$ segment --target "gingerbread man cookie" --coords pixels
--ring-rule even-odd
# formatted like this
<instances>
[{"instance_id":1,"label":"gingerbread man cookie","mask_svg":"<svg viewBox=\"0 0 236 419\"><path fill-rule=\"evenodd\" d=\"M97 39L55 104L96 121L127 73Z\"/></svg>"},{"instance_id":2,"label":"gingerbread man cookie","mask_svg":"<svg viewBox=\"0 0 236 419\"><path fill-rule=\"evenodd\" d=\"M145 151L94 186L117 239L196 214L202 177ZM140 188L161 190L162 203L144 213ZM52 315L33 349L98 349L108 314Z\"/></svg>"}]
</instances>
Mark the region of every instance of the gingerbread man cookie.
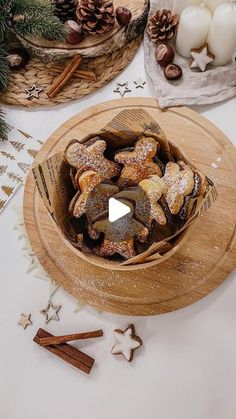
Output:
<instances>
[{"instance_id":1,"label":"gingerbread man cookie","mask_svg":"<svg viewBox=\"0 0 236 419\"><path fill-rule=\"evenodd\" d=\"M133 324L130 324L124 331L119 329L115 329L114 331L114 335L116 339L116 342L112 349L112 354L117 355L123 355L128 362L130 362L133 360L134 352L137 349L142 346L143 343L140 337L135 334L135 328Z\"/></svg>"},{"instance_id":2,"label":"gingerbread man cookie","mask_svg":"<svg viewBox=\"0 0 236 419\"><path fill-rule=\"evenodd\" d=\"M185 220L189 218L194 207L194 204L198 196L204 196L207 191L208 187L208 184L206 176L205 176L201 173L195 169L194 174L194 188L191 194L185 198L184 203L179 213L179 217L183 220ZM178 164L182 170L190 167L187 164L182 161L178 161Z\"/></svg>"},{"instance_id":3,"label":"gingerbread man cookie","mask_svg":"<svg viewBox=\"0 0 236 419\"><path fill-rule=\"evenodd\" d=\"M120 174L120 169L119 165L109 160L104 157L104 152L106 149L106 142L103 140L99 140L92 144L87 147L76 140L75 140L70 143L66 149L65 153L65 157L66 161L80 173L87 170L93 170L101 176L103 180L107 180L117 176Z\"/></svg>"},{"instance_id":4,"label":"gingerbread man cookie","mask_svg":"<svg viewBox=\"0 0 236 419\"><path fill-rule=\"evenodd\" d=\"M135 239L141 242L145 242L149 234L149 230L145 227L138 221L133 218L134 212L134 208L132 204L128 201L120 200L122 203L130 208L130 212L126 215L114 222L109 222L108 218L98 221L93 225L93 230L104 233L105 237L104 241L99 251L99 255L103 257L110 257L115 254L119 254L121 256L126 260L135 256Z\"/></svg>"},{"instance_id":5,"label":"gingerbread man cookie","mask_svg":"<svg viewBox=\"0 0 236 419\"><path fill-rule=\"evenodd\" d=\"M161 225L165 225L167 221L166 218L165 214L161 206L158 202L159 200L166 191L167 189L163 179L155 175L148 178L150 179L145 179L139 183L139 185L144 191L150 202L150 213L149 218L150 218L149 222L153 221L154 220Z\"/></svg>"},{"instance_id":6,"label":"gingerbread man cookie","mask_svg":"<svg viewBox=\"0 0 236 419\"><path fill-rule=\"evenodd\" d=\"M134 214L137 219L144 224L150 225L154 219L159 225L165 225L167 221L165 214L161 206L158 202L164 193L166 193L167 188L162 178L158 178L160 177L155 175L147 179L145 179L139 183L139 187L127 189L120 192L113 197L116 199L126 199L132 202L135 202L135 210Z\"/></svg>"},{"instance_id":7,"label":"gingerbread man cookie","mask_svg":"<svg viewBox=\"0 0 236 419\"><path fill-rule=\"evenodd\" d=\"M164 178L163 178L167 186L167 191L165 197L169 208L172 214L178 214L180 211L184 203L184 199L193 192L194 186L194 174L189 166L183 166L185 167L182 171L180 167L177 163L167 162Z\"/></svg>"},{"instance_id":8,"label":"gingerbread man cookie","mask_svg":"<svg viewBox=\"0 0 236 419\"><path fill-rule=\"evenodd\" d=\"M159 144L154 138L150 137L143 137L138 140L135 146L134 151L130 152L128 151L120 152L115 155L115 161L124 165L119 180L119 185L123 187L136 186L144 179L145 179L152 175L162 176L161 170L157 164L153 160L158 150Z\"/></svg>"},{"instance_id":9,"label":"gingerbread man cookie","mask_svg":"<svg viewBox=\"0 0 236 419\"><path fill-rule=\"evenodd\" d=\"M87 171L82 174L79 179L79 186L81 193L78 194L76 200L74 200L72 209L74 217L78 218L85 214L90 224L94 222L103 213L107 210L108 206L109 199L119 191L118 187L114 185L103 183L101 183L103 177L94 171Z\"/></svg>"}]
</instances>

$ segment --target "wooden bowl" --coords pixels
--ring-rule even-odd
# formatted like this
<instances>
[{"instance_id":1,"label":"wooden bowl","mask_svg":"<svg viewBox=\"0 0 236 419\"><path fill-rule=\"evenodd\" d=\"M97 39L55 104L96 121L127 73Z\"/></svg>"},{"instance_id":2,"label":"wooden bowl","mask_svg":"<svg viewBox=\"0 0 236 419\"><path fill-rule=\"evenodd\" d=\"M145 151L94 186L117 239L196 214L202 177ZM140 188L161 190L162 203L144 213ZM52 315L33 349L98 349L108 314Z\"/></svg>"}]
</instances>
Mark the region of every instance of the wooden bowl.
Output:
<instances>
[{"instance_id":1,"label":"wooden bowl","mask_svg":"<svg viewBox=\"0 0 236 419\"><path fill-rule=\"evenodd\" d=\"M46 62L54 60L58 60L71 57L77 54L87 58L95 57L111 53L116 50L122 48L127 43L141 35L144 31L146 26L150 5L150 0L114 0L114 7L115 9L120 6L126 6L132 13L132 18L129 25L125 27L120 26L117 22L112 30L103 35L92 35L88 36L80 43L76 45L71 45L65 42L59 42L47 40L39 38L23 37L16 32L15 33L17 37L25 48L30 51L33 55L37 56Z\"/></svg>"},{"instance_id":2,"label":"wooden bowl","mask_svg":"<svg viewBox=\"0 0 236 419\"><path fill-rule=\"evenodd\" d=\"M101 268L118 271L130 271L148 268L159 264L166 260L177 252L186 241L192 229L194 222L188 225L186 220L186 230L184 228L171 239L171 247L168 247L168 241L163 240L154 244L155 248L151 247L144 252L137 255L133 258L124 262L113 261L99 256L94 253L83 251L74 246L74 233L70 244L72 252L85 261ZM98 136L106 141L109 150L108 158L112 160L114 153L122 148L130 147L134 147L137 139L144 135L151 137L161 145L161 149L164 157L176 161L183 161L195 170L196 169L183 152L178 147L165 137L165 135L158 124L156 125L158 134L155 134L150 131L129 132L126 136L125 123L122 129L118 123L120 131L112 132L106 130L106 128L100 131L88 135L79 141L84 144L90 143L93 138ZM59 233L66 246L68 246L67 240L69 234L64 235L64 230ZM69 179L64 186L68 190L71 186L71 182ZM117 116L122 119L122 113L124 118L124 111ZM114 121L110 123L116 126L116 122ZM69 208L67 218L70 215ZM131 120L134 118L135 114L133 114ZM124 133L120 132L124 128Z\"/></svg>"}]
</instances>

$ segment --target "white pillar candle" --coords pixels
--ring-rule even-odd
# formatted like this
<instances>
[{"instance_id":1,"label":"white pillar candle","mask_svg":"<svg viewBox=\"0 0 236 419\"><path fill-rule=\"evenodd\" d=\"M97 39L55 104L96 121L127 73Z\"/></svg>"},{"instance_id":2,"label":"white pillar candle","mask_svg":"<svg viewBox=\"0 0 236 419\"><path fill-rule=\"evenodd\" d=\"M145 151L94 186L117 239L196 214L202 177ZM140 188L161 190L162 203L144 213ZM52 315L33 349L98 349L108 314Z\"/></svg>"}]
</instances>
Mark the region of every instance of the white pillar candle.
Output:
<instances>
[{"instance_id":1,"label":"white pillar candle","mask_svg":"<svg viewBox=\"0 0 236 419\"><path fill-rule=\"evenodd\" d=\"M206 0L206 7L210 10L213 15L215 11L218 6L222 4L227 2L227 0Z\"/></svg>"},{"instance_id":2,"label":"white pillar candle","mask_svg":"<svg viewBox=\"0 0 236 419\"><path fill-rule=\"evenodd\" d=\"M190 6L183 10L180 19L179 27L177 35L176 44L176 48L179 54L185 57L191 57L191 48L200 48L206 41L210 27L212 19L211 11L207 10L202 3L200 6Z\"/></svg>"},{"instance_id":3,"label":"white pillar candle","mask_svg":"<svg viewBox=\"0 0 236 419\"><path fill-rule=\"evenodd\" d=\"M202 0L174 0L173 12L174 14L178 14L180 16L183 10L189 6L194 5L200 5L202 2Z\"/></svg>"},{"instance_id":4,"label":"white pillar candle","mask_svg":"<svg viewBox=\"0 0 236 419\"><path fill-rule=\"evenodd\" d=\"M232 1L231 2L220 5L216 10L213 17L209 34L207 42L208 42L210 52L215 55L215 59L212 64L216 66L224 65L231 61L234 53L236 49L236 2Z\"/></svg>"}]
</instances>

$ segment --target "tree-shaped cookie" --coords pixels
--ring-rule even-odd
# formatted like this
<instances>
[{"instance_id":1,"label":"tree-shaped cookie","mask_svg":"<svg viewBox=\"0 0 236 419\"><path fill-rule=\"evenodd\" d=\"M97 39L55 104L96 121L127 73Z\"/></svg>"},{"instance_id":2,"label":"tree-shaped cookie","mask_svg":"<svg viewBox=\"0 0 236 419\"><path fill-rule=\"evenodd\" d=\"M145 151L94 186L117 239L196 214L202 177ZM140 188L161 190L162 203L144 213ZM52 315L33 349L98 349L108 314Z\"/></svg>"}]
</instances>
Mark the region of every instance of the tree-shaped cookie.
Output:
<instances>
[{"instance_id":1,"label":"tree-shaped cookie","mask_svg":"<svg viewBox=\"0 0 236 419\"><path fill-rule=\"evenodd\" d=\"M149 178L144 180L139 183L139 187L127 189L120 192L113 197L116 199L126 199L130 201L135 203L135 207L134 214L137 219L146 225L150 225L152 222L154 220L161 225L165 225L167 221L165 214L161 206L158 202L167 189L163 179L158 176L154 175Z\"/></svg>"},{"instance_id":2,"label":"tree-shaped cookie","mask_svg":"<svg viewBox=\"0 0 236 419\"><path fill-rule=\"evenodd\" d=\"M185 197L189 195L193 192L194 186L194 174L189 166L183 166L185 167L182 171L180 167L177 163L168 162L166 166L165 174L163 178L167 186L167 191L165 197L169 208L172 214L179 214L182 206L183 206Z\"/></svg>"},{"instance_id":3,"label":"tree-shaped cookie","mask_svg":"<svg viewBox=\"0 0 236 419\"><path fill-rule=\"evenodd\" d=\"M115 157L115 161L124 165L119 180L119 185L123 187L136 186L144 179L145 179L152 175L162 176L161 170L157 164L153 160L157 152L159 147L159 143L153 138L149 137L143 137L138 140L135 146L134 151L126 151L117 153Z\"/></svg>"},{"instance_id":4,"label":"tree-shaped cookie","mask_svg":"<svg viewBox=\"0 0 236 419\"><path fill-rule=\"evenodd\" d=\"M108 203L110 198L118 192L119 192L119 188L115 185L101 183L102 177L94 171L86 171L80 176L79 181L79 185L81 193L77 193L77 199L74 200L72 209L74 217L78 218L85 214L90 224L99 218L100 214L104 213L108 208Z\"/></svg>"},{"instance_id":5,"label":"tree-shaped cookie","mask_svg":"<svg viewBox=\"0 0 236 419\"><path fill-rule=\"evenodd\" d=\"M99 251L99 255L103 257L110 257L114 255L114 254L118 254L127 260L135 256L135 239L141 242L145 242L149 234L149 230L145 227L138 221L133 218L134 212L134 208L132 204L128 201L120 200L123 204L128 206L130 208L130 212L126 215L114 222L110 222L107 218L96 222L93 227L94 230L104 233L105 237L102 245Z\"/></svg>"},{"instance_id":6,"label":"tree-shaped cookie","mask_svg":"<svg viewBox=\"0 0 236 419\"><path fill-rule=\"evenodd\" d=\"M65 159L71 166L75 168L80 172L89 170L93 170L101 176L103 180L108 180L114 177L119 175L120 171L119 165L109 160L104 157L104 152L106 149L106 142L103 140L99 140L95 142L91 145L87 147L79 142L75 140L70 143L66 149L65 154Z\"/></svg>"}]
</instances>

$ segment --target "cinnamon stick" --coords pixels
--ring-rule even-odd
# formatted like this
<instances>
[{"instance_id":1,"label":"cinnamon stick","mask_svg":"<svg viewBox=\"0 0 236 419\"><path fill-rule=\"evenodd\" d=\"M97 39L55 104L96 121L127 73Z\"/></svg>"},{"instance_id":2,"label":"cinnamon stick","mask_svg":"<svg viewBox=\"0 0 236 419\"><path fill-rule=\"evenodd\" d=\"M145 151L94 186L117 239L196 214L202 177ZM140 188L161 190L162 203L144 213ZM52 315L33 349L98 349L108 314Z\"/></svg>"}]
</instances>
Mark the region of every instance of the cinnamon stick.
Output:
<instances>
[{"instance_id":1,"label":"cinnamon stick","mask_svg":"<svg viewBox=\"0 0 236 419\"><path fill-rule=\"evenodd\" d=\"M76 70L73 75L75 77L85 80L92 81L96 81L97 77L95 73L93 71L81 70ZM50 65L50 69L59 74L63 71L63 68L59 66Z\"/></svg>"},{"instance_id":2,"label":"cinnamon stick","mask_svg":"<svg viewBox=\"0 0 236 419\"><path fill-rule=\"evenodd\" d=\"M54 345L59 344L65 343L70 341L86 339L93 338L97 338L103 336L103 331L101 330L95 330L97 331L89 332L85 332L81 333L71 334L60 336L56 336L39 338L39 344L42 346Z\"/></svg>"},{"instance_id":3,"label":"cinnamon stick","mask_svg":"<svg viewBox=\"0 0 236 419\"><path fill-rule=\"evenodd\" d=\"M75 55L73 58L65 68L57 79L56 79L47 93L48 98L53 98L62 88L72 76L79 66L81 64L82 58L80 55Z\"/></svg>"},{"instance_id":4,"label":"cinnamon stick","mask_svg":"<svg viewBox=\"0 0 236 419\"><path fill-rule=\"evenodd\" d=\"M57 356L66 362L75 367L88 374L90 373L92 368L95 361L93 358L85 354L69 344L64 343L57 345L50 345L45 347L49 352ZM41 346L39 342L41 338L52 337L54 336L42 329L39 329L36 335L33 340Z\"/></svg>"}]
</instances>

